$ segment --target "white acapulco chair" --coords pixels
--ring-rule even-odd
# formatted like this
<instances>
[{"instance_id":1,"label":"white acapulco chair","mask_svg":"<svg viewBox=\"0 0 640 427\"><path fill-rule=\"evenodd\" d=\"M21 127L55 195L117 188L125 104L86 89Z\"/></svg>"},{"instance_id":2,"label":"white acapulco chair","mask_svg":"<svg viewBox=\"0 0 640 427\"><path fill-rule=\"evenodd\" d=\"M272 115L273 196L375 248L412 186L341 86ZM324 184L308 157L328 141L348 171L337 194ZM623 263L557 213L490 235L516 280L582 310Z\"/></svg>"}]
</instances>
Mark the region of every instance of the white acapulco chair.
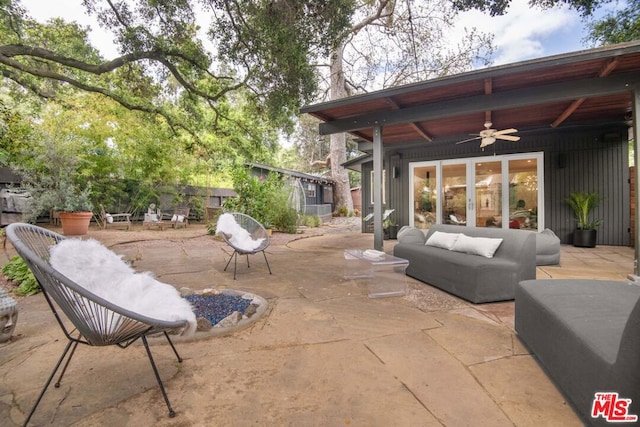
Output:
<instances>
[{"instance_id":1,"label":"white acapulco chair","mask_svg":"<svg viewBox=\"0 0 640 427\"><path fill-rule=\"evenodd\" d=\"M6 236L31 270L36 278L47 302L68 341L60 357L51 373L24 423L27 425L55 375L64 363L55 387L59 387L63 376L79 344L95 347L115 345L124 349L140 339L144 346L161 392L171 417L175 416L149 347L147 336L160 333L164 334L178 361L183 362L167 332L185 327L188 321L167 321L150 318L115 305L99 297L66 277L52 267L49 262L50 248L63 240L64 236L34 225L19 223L13 223L6 228Z\"/></svg>"},{"instance_id":2,"label":"white acapulco chair","mask_svg":"<svg viewBox=\"0 0 640 427\"><path fill-rule=\"evenodd\" d=\"M262 252L270 275L272 273L265 252L270 243L270 238L265 228L256 220L250 216L242 213L229 213L238 225L248 232L250 237L253 241L257 241L261 239L261 243L257 247L250 249L240 246L230 233L218 230L217 232L222 235L225 242L235 250L229 259L224 269L226 271L232 259L234 259L234 280L236 279L237 263L237 258L238 254L247 256L247 267L250 268L248 255L250 255ZM220 223L220 218L223 218L224 213L219 219L218 225Z\"/></svg>"}]
</instances>

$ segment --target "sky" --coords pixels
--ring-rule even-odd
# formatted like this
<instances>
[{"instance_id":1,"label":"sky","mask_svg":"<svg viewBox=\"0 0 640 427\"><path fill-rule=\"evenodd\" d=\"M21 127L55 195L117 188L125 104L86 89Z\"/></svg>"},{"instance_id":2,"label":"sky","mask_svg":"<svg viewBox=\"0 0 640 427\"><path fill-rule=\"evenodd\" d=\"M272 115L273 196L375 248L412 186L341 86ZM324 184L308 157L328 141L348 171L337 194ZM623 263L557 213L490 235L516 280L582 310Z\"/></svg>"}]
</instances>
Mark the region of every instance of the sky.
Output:
<instances>
[{"instance_id":1,"label":"sky","mask_svg":"<svg viewBox=\"0 0 640 427\"><path fill-rule=\"evenodd\" d=\"M494 41L498 49L494 57L493 65L498 65L585 49L583 42L586 31L578 13L565 7L558 7L544 12L530 7L526 0L512 0L508 13L500 17L491 17L481 12L473 11L464 13L459 16L457 26L451 34L455 37L456 33L475 26L481 31L494 33ZM22 0L23 5L35 19L42 21L55 16L61 16L68 21L74 20L83 25L91 25L90 41L100 50L104 57L109 58L117 56L117 50L113 44L111 35L99 27L96 21L85 13L80 0Z\"/></svg>"}]
</instances>

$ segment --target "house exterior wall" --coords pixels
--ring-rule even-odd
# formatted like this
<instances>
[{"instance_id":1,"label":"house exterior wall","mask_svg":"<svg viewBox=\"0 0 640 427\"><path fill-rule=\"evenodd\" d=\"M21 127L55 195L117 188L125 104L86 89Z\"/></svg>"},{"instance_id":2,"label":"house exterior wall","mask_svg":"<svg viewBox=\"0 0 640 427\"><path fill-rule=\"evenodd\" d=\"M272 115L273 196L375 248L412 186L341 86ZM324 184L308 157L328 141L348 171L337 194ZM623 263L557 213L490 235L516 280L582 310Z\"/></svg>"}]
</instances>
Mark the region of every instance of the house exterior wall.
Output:
<instances>
[{"instance_id":1,"label":"house exterior wall","mask_svg":"<svg viewBox=\"0 0 640 427\"><path fill-rule=\"evenodd\" d=\"M572 191L597 191L604 200L593 216L605 221L598 229L597 244L627 246L631 244L630 223L630 196L628 136L626 125L583 128L558 129L541 132L520 132L521 139L518 143L500 142L486 148L484 152L479 149L479 142L473 141L466 144L455 145L454 140L437 143L420 143L397 148L393 146L385 147L384 166L386 170L386 207L395 209L395 218L400 226L409 224L410 207L409 202L409 164L413 162L534 152L544 152L544 199L545 227L553 230L560 238L563 243L572 243L572 234L575 224L571 210L564 200ZM374 211L371 202L371 182L369 178L373 162L362 164L362 192L363 216ZM367 224L363 224L363 232L368 230Z\"/></svg>"},{"instance_id":2,"label":"house exterior wall","mask_svg":"<svg viewBox=\"0 0 640 427\"><path fill-rule=\"evenodd\" d=\"M333 183L321 179L317 179L313 176L304 174L304 177L301 177L302 174L294 171L278 170L271 168L261 167L257 165L253 165L251 168L252 175L264 178L271 172L278 173L279 175L289 177L298 180L300 180L305 194L305 202L307 206L329 204L333 207Z\"/></svg>"}]
</instances>

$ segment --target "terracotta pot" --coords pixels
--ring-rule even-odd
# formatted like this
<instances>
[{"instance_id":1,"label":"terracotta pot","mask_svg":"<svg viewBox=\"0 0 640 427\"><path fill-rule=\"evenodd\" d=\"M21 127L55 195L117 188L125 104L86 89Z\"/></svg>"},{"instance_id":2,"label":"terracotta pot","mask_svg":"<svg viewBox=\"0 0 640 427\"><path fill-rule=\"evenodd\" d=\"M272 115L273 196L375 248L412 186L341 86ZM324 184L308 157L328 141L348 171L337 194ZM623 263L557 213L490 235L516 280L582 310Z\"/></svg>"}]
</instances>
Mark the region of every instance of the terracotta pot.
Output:
<instances>
[{"instance_id":1,"label":"terracotta pot","mask_svg":"<svg viewBox=\"0 0 640 427\"><path fill-rule=\"evenodd\" d=\"M92 218L93 214L92 212L60 212L59 215L64 235L83 235L87 234L91 218Z\"/></svg>"}]
</instances>

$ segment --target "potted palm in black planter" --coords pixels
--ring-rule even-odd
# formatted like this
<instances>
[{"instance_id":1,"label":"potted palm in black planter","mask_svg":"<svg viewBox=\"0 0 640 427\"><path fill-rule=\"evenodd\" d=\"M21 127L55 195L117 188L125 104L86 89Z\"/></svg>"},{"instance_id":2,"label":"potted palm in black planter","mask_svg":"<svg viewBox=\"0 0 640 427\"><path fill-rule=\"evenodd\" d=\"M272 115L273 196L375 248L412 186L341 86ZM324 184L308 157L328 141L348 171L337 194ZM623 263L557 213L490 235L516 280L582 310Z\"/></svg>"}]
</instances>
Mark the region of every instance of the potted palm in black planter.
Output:
<instances>
[{"instance_id":1,"label":"potted palm in black planter","mask_svg":"<svg viewBox=\"0 0 640 427\"><path fill-rule=\"evenodd\" d=\"M568 205L572 208L576 222L576 228L573 234L573 244L577 247L585 247L592 248L596 246L597 232L596 228L602 224L603 220L599 219L591 220L590 217L593 210L599 205L601 200L599 195L595 192L573 192L565 199Z\"/></svg>"}]
</instances>

